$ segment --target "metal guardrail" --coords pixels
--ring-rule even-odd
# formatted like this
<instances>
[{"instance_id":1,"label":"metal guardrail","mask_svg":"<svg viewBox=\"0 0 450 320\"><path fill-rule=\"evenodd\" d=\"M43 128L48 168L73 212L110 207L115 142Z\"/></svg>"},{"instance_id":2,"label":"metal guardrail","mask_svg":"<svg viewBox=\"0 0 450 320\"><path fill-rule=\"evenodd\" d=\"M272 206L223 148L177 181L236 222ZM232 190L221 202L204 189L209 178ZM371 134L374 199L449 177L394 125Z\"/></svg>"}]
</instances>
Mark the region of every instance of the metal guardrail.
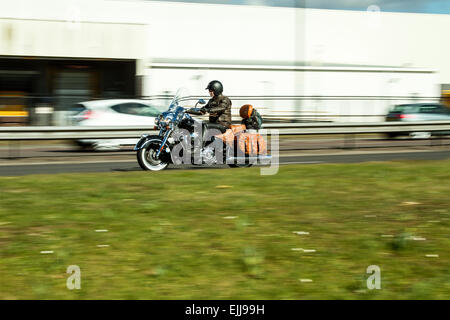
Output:
<instances>
[{"instance_id":1,"label":"metal guardrail","mask_svg":"<svg viewBox=\"0 0 450 320\"><path fill-rule=\"evenodd\" d=\"M280 135L303 135L326 134L354 134L416 132L450 132L450 121L431 121L426 122L390 122L368 123L281 123L267 124L263 125L263 129L268 129L268 135L272 129L277 129ZM137 138L144 133L151 134L156 134L158 133L153 126L117 126L111 127L103 126L61 127L45 126L47 127L32 126L28 127L0 127L0 140L8 141L17 140L69 140L92 139L110 139Z\"/></svg>"},{"instance_id":2,"label":"metal guardrail","mask_svg":"<svg viewBox=\"0 0 450 320\"><path fill-rule=\"evenodd\" d=\"M359 134L382 133L427 132L437 132L450 131L450 121L428 121L424 122L389 122L367 123L314 123L310 124L288 123L267 124L263 125L263 129L278 129L281 136L282 135L303 135L326 134Z\"/></svg>"},{"instance_id":3,"label":"metal guardrail","mask_svg":"<svg viewBox=\"0 0 450 320\"><path fill-rule=\"evenodd\" d=\"M154 130L154 126L110 126L79 126L81 127L73 126L62 127L46 126L32 126L28 127L6 127L0 128L0 140L70 140L93 139L112 139L133 138L137 138L144 134L157 134L159 131Z\"/></svg>"},{"instance_id":4,"label":"metal guardrail","mask_svg":"<svg viewBox=\"0 0 450 320\"><path fill-rule=\"evenodd\" d=\"M383 121L389 108L397 104L410 103L437 103L441 100L440 96L348 96L341 95L335 96L306 95L302 96L288 95L248 95L244 96L230 95L229 97L233 102L232 111L234 119L239 120L237 111L241 105L249 103L256 107L267 121L299 122L314 121L326 122L335 121L350 121L354 120L362 122ZM166 109L173 96L174 92L170 94L146 96L128 96L124 95L116 97L108 96L97 97L78 95L68 95L46 96L34 95L18 97L13 95L0 96L0 103L5 113L0 112L0 122L18 125L22 123L35 126L60 125L72 125L73 105L78 102L111 99L136 99L145 101L161 111ZM13 116L7 110L12 106L22 106L22 111L29 114L21 117ZM183 99L193 106L199 98L209 100L210 96L188 96Z\"/></svg>"}]
</instances>

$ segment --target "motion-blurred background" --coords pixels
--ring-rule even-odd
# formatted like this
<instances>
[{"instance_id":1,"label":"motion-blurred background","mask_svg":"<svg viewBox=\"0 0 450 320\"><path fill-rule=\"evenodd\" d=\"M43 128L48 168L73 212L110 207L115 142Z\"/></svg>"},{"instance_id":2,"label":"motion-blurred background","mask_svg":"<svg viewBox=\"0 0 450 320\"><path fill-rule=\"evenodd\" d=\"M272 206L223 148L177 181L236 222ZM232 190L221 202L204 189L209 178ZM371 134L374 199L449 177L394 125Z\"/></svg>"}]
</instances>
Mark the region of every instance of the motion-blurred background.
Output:
<instances>
[{"instance_id":1,"label":"motion-blurred background","mask_svg":"<svg viewBox=\"0 0 450 320\"><path fill-rule=\"evenodd\" d=\"M338 1L328 5L321 1L200 1L44 0L2 0L0 14L0 125L75 125L79 119L75 116L86 108L76 103L90 100L139 98L158 109L162 109L179 86L187 87L193 96L205 97L205 85L211 80L218 79L223 82L226 94L232 98L234 115L244 103L252 103L267 121L384 121L387 113L394 105L409 103L441 103L450 108L450 45L446 38L446 30L450 30L450 21L445 2L436 1ZM126 105L122 114L133 107Z\"/></svg>"},{"instance_id":2,"label":"motion-blurred background","mask_svg":"<svg viewBox=\"0 0 450 320\"><path fill-rule=\"evenodd\" d=\"M450 139L432 138L430 133L450 136L450 0L322 0L300 1L279 0L181 1L107 0L0 0L0 299L448 299L450 295L449 250L450 192ZM123 144L134 145L141 134L153 129L154 120L180 86L187 88L193 100L208 98L205 86L213 79L220 80L233 103L233 120L239 121L239 106L250 103L262 114L265 127L280 132L268 139L270 153L276 160L277 174L261 175L264 168L228 169L171 165L165 172L144 174L136 161L136 151L119 149ZM381 269L381 291L368 287L371 266ZM75 268L81 270L81 289L67 286ZM390 139L412 133L425 139ZM76 139L81 149L65 142ZM90 124L91 128L65 127ZM415 125L399 121L417 121Z\"/></svg>"}]
</instances>

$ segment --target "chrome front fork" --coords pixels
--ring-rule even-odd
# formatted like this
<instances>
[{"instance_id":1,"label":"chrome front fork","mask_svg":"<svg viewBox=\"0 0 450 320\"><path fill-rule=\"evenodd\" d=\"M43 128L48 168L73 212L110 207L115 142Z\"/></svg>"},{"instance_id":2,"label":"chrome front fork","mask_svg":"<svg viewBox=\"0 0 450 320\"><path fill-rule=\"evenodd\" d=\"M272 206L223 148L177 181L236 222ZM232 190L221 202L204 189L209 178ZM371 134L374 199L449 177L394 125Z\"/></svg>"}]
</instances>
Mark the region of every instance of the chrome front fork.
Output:
<instances>
[{"instance_id":1,"label":"chrome front fork","mask_svg":"<svg viewBox=\"0 0 450 320\"><path fill-rule=\"evenodd\" d=\"M173 130L171 129L169 129L166 133L163 139L160 147L156 155L157 160L158 159L162 151L165 146L168 139Z\"/></svg>"}]
</instances>

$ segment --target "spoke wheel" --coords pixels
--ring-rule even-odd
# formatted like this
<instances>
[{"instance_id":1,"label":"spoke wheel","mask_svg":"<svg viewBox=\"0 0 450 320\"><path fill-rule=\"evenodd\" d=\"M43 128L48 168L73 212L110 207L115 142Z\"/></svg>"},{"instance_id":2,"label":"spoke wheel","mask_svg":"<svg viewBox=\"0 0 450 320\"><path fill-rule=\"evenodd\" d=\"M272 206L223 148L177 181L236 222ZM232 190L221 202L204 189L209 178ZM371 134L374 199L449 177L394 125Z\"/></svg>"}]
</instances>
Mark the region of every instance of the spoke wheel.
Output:
<instances>
[{"instance_id":1,"label":"spoke wheel","mask_svg":"<svg viewBox=\"0 0 450 320\"><path fill-rule=\"evenodd\" d=\"M165 169L168 165L168 162L164 162L159 158L155 158L159 147L159 144L154 143L150 143L147 147L139 150L137 154L137 159L139 164L143 170L158 171Z\"/></svg>"}]
</instances>

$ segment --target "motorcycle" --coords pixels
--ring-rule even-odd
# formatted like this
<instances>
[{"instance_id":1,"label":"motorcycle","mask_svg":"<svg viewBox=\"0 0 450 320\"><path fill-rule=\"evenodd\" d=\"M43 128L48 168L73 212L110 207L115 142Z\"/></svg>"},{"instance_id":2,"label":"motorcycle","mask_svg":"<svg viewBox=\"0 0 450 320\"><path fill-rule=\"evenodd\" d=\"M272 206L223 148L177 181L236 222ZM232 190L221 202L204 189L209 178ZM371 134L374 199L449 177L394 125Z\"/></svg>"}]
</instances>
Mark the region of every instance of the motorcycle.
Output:
<instances>
[{"instance_id":1,"label":"motorcycle","mask_svg":"<svg viewBox=\"0 0 450 320\"><path fill-rule=\"evenodd\" d=\"M226 164L232 168L243 167L249 167L258 162L263 163L270 160L271 156L267 154L266 141L259 133L246 129L244 125L233 125L223 133L218 130L208 129L208 124L191 116L191 114L201 114L197 104L206 104L203 99L198 100L194 107L188 109L189 93L182 87L177 91L170 104L168 110L163 112L155 121L155 129L159 129L159 135L153 135L143 134L133 149L137 152L137 161L143 170L159 171L166 168L171 164L211 165Z\"/></svg>"}]
</instances>

